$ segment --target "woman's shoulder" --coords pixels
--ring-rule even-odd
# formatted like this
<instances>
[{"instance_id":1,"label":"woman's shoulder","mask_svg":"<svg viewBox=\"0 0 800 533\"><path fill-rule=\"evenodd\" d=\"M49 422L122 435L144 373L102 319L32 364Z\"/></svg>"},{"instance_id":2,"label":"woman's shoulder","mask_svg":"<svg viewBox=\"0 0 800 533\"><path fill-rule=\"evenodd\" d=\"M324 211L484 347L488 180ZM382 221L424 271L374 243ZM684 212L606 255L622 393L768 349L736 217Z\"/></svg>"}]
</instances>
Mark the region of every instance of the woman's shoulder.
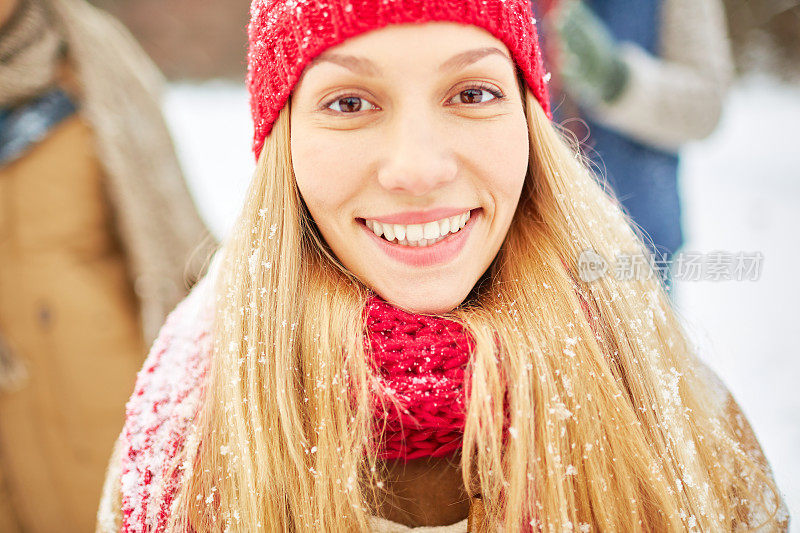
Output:
<instances>
[{"instance_id":1,"label":"woman's shoulder","mask_svg":"<svg viewBox=\"0 0 800 533\"><path fill-rule=\"evenodd\" d=\"M774 474L768 460L758 439L744 412L729 389L715 371L703 361L695 359L695 370L708 389L709 398L712 402L713 413L729 428L737 442L739 449L751 458L774 484ZM762 486L764 502L772 502L778 510L774 518L780 525L779 531L787 531L790 518L785 500L780 493L773 493L770 487ZM756 514L750 517L755 524L766 521L768 517L764 509L755 507L751 510ZM729 468L736 468L735 464L729 464Z\"/></svg>"},{"instance_id":2,"label":"woman's shoulder","mask_svg":"<svg viewBox=\"0 0 800 533\"><path fill-rule=\"evenodd\" d=\"M134 391L126 407L126 427L135 424L150 425L171 414L167 408L176 406L188 398L187 394L201 385L208 365L212 345L211 341L214 307L214 271L210 270L168 316L151 348L142 368L137 375Z\"/></svg>"},{"instance_id":3,"label":"woman's shoulder","mask_svg":"<svg viewBox=\"0 0 800 533\"><path fill-rule=\"evenodd\" d=\"M120 485L123 515L128 523L140 523L144 520L150 495L155 492L162 493L175 481L172 469L174 460L190 432L201 403L213 345L212 334L215 294L214 290L216 265L212 264L208 274L200 281L168 317L138 375L134 391L126 406L126 422L120 439L122 447Z\"/></svg>"}]
</instances>

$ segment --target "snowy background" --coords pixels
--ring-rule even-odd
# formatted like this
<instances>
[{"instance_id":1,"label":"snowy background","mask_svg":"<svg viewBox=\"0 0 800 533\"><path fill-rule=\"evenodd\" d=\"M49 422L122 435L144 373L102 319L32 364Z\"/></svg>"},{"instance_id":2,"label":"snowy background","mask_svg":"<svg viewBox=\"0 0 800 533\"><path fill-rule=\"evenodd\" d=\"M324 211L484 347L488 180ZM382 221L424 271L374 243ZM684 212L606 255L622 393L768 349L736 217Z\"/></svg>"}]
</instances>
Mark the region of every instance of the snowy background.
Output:
<instances>
[{"instance_id":1,"label":"snowy background","mask_svg":"<svg viewBox=\"0 0 800 533\"><path fill-rule=\"evenodd\" d=\"M800 532L800 363L798 343L800 286L794 276L800 267L800 151L800 87L781 85L768 78L752 77L739 81L731 92L719 129L709 138L685 149L681 181L687 242L683 250L704 253L720 250L730 252L762 252L764 259L758 281L684 281L677 284L677 308L702 355L728 385L750 421L775 472L776 479L793 515L793 531ZM209 227L221 238L235 219L255 164L250 150L251 128L246 94L242 86L226 82L208 82L200 85L172 84L166 97L166 112L193 195Z\"/></svg>"}]
</instances>

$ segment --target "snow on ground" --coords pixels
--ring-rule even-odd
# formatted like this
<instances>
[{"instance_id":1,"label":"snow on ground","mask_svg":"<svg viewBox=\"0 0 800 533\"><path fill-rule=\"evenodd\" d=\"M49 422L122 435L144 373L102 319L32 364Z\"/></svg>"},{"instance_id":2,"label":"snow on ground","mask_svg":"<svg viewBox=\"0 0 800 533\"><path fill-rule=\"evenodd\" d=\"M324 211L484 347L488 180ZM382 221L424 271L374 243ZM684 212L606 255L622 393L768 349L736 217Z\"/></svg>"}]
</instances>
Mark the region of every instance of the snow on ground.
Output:
<instances>
[{"instance_id":1,"label":"snow on ground","mask_svg":"<svg viewBox=\"0 0 800 533\"><path fill-rule=\"evenodd\" d=\"M732 91L719 128L711 137L686 148L681 179L687 240L685 251L706 253L714 251L763 253L761 275L757 281L682 281L676 287L677 308L702 355L728 385L755 429L795 520L792 530L800 532L800 393L800 358L796 340L800 287L794 276L800 265L800 240L795 233L800 224L800 150L797 145L800 122L800 87L781 86L766 78L751 78L739 82ZM241 85L222 82L210 82L198 85L179 84L169 87L165 108L193 194L208 225L219 237L225 234L235 219L255 164L250 151L251 129L246 93Z\"/></svg>"}]
</instances>

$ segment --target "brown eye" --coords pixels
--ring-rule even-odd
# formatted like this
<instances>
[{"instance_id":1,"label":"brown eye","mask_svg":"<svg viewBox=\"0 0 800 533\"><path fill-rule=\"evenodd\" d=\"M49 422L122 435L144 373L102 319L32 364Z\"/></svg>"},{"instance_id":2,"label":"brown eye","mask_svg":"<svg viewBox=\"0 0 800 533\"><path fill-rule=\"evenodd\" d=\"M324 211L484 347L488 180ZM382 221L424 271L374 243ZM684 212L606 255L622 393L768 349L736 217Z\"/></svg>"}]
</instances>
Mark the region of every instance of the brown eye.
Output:
<instances>
[{"instance_id":1,"label":"brown eye","mask_svg":"<svg viewBox=\"0 0 800 533\"><path fill-rule=\"evenodd\" d=\"M454 103L467 104L481 104L486 103L492 100L500 100L504 98L504 95L496 89L485 86L474 86L461 91L450 101Z\"/></svg>"},{"instance_id":2,"label":"brown eye","mask_svg":"<svg viewBox=\"0 0 800 533\"><path fill-rule=\"evenodd\" d=\"M361 106L360 98L354 97L345 97L347 98L342 98L335 102L339 104L341 111L346 112L355 112L360 110Z\"/></svg>"},{"instance_id":3,"label":"brown eye","mask_svg":"<svg viewBox=\"0 0 800 533\"><path fill-rule=\"evenodd\" d=\"M364 99L356 96L345 96L336 99L327 106L328 109L342 113L355 113L362 110L363 108L370 109L375 108ZM367 105L363 106L365 102Z\"/></svg>"},{"instance_id":4,"label":"brown eye","mask_svg":"<svg viewBox=\"0 0 800 533\"><path fill-rule=\"evenodd\" d=\"M478 89L468 89L461 92L461 102L469 104L480 103L482 102L482 93L485 91Z\"/></svg>"}]
</instances>

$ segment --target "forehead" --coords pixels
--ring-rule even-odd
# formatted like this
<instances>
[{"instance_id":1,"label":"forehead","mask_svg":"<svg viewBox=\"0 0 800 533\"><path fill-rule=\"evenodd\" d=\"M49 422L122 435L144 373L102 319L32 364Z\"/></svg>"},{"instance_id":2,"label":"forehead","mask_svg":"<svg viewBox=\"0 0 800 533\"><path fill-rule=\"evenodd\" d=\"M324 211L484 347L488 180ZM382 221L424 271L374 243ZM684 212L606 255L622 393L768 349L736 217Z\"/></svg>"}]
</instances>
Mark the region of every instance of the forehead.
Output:
<instances>
[{"instance_id":1,"label":"forehead","mask_svg":"<svg viewBox=\"0 0 800 533\"><path fill-rule=\"evenodd\" d=\"M504 43L482 28L474 26L449 22L428 22L391 25L356 36L326 50L311 60L305 69L302 76L322 64L335 64L365 76L381 77L387 74L385 66L393 70L405 64L412 66L435 66L437 71L444 72L460 69L485 57L494 57L499 61L507 62L510 69L515 68L510 54Z\"/></svg>"}]
</instances>

